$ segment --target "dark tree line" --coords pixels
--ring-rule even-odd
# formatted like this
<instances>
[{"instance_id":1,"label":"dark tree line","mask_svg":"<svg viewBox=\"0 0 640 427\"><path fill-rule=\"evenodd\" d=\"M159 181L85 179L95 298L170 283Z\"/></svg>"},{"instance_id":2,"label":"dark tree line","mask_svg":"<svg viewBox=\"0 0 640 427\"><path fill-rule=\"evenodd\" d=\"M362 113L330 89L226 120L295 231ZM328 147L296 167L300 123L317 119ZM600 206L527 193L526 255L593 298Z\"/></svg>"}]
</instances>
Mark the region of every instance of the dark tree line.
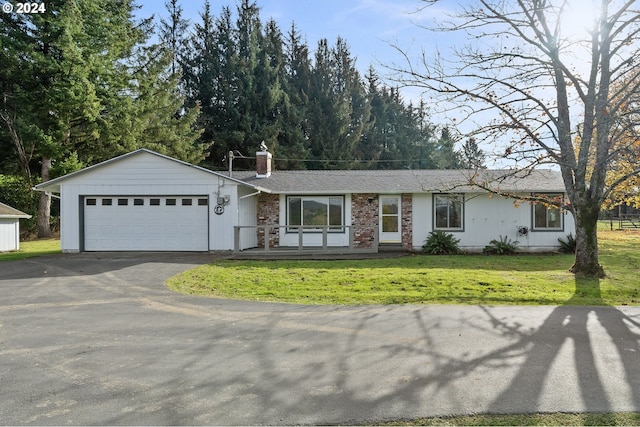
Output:
<instances>
[{"instance_id":1,"label":"dark tree line","mask_svg":"<svg viewBox=\"0 0 640 427\"><path fill-rule=\"evenodd\" d=\"M455 141L447 128L439 132L429 121L424 104L413 105L404 101L397 89L386 87L372 67L364 78L358 70L346 40L339 38L333 45L323 38L313 50L307 45L295 23L284 34L273 19L262 24L259 6L250 0L241 0L234 9L226 5L216 16L212 11L209 2L205 3L198 22L194 23L190 33L181 30L183 38L177 41L169 32L165 39L173 45L175 57L182 67L182 88L189 107L200 106L198 125L202 127L201 144L212 144L207 167L226 168L224 161L229 151L237 151L251 158L262 140L275 153L276 167L283 169L416 168L456 168L464 166L463 153L455 149ZM172 0L168 6L169 16L165 28L185 27L180 7Z\"/></svg>"}]
</instances>

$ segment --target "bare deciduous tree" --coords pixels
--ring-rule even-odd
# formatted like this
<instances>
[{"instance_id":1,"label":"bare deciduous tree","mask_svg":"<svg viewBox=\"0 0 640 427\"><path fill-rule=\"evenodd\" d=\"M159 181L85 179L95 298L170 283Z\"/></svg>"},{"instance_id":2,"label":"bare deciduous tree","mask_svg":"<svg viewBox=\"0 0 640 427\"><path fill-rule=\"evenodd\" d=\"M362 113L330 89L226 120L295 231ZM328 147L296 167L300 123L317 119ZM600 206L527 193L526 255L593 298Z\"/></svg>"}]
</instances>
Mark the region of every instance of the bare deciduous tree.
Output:
<instances>
[{"instance_id":1,"label":"bare deciduous tree","mask_svg":"<svg viewBox=\"0 0 640 427\"><path fill-rule=\"evenodd\" d=\"M456 112L458 123L475 123L473 130L465 133L484 145L492 143L493 153L511 161L515 169L528 170L553 164L560 168L569 200L549 200L572 212L576 221L577 252L572 271L577 274L601 277L604 273L598 258L597 221L603 203L612 188L606 185L607 167L617 160L616 138L638 122L630 122L630 98L640 90L639 50L640 15L638 2L633 0L524 0L504 1L478 0L472 5L464 6L446 22L434 25L430 30L458 32L466 36L466 45L454 47L450 56L438 55L431 57L424 50L418 62L403 51L406 63L390 66L396 73L397 80L406 85L419 87L441 99L440 105L450 105ZM425 8L441 1L427 0ZM637 175L640 171L637 167L630 175Z\"/></svg>"}]
</instances>

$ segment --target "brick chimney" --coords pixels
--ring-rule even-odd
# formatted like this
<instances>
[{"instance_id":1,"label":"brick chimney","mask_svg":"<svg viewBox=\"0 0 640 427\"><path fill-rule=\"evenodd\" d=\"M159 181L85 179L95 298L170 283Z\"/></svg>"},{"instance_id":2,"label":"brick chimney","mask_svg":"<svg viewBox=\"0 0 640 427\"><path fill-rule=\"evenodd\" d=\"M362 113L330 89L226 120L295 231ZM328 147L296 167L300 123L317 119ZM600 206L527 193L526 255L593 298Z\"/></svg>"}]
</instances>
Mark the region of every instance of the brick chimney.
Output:
<instances>
[{"instance_id":1,"label":"brick chimney","mask_svg":"<svg viewBox=\"0 0 640 427\"><path fill-rule=\"evenodd\" d=\"M271 174L271 170L272 154L265 150L256 152L256 178L268 178Z\"/></svg>"}]
</instances>

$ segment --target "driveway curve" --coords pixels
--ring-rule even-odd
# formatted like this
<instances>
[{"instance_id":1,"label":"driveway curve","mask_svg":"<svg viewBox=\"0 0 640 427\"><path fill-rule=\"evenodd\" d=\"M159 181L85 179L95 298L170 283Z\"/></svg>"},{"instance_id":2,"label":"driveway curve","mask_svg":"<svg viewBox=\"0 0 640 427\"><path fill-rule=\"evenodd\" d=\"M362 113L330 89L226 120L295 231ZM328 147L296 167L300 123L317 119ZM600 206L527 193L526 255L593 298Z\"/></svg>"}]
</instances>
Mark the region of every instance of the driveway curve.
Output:
<instances>
[{"instance_id":1,"label":"driveway curve","mask_svg":"<svg viewBox=\"0 0 640 427\"><path fill-rule=\"evenodd\" d=\"M163 286L166 278L216 257L209 254L147 254L113 253L60 255L0 263L0 423L10 425L188 425L353 424L472 413L577 412L640 411L640 307L568 307L424 306L308 306L222 300L175 294Z\"/></svg>"}]
</instances>

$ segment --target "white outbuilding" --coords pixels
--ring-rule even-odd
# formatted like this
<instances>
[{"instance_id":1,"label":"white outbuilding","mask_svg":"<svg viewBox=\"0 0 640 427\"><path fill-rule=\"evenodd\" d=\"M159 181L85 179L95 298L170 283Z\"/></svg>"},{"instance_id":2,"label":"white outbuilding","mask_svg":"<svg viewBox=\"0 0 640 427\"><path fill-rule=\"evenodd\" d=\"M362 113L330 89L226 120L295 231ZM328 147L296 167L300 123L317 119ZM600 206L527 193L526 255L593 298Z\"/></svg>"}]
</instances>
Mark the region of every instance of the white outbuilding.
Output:
<instances>
[{"instance_id":1,"label":"white outbuilding","mask_svg":"<svg viewBox=\"0 0 640 427\"><path fill-rule=\"evenodd\" d=\"M14 251L19 250L20 240L20 229L19 220L22 218L28 219L32 216L27 214L0 202L0 252Z\"/></svg>"}]
</instances>

